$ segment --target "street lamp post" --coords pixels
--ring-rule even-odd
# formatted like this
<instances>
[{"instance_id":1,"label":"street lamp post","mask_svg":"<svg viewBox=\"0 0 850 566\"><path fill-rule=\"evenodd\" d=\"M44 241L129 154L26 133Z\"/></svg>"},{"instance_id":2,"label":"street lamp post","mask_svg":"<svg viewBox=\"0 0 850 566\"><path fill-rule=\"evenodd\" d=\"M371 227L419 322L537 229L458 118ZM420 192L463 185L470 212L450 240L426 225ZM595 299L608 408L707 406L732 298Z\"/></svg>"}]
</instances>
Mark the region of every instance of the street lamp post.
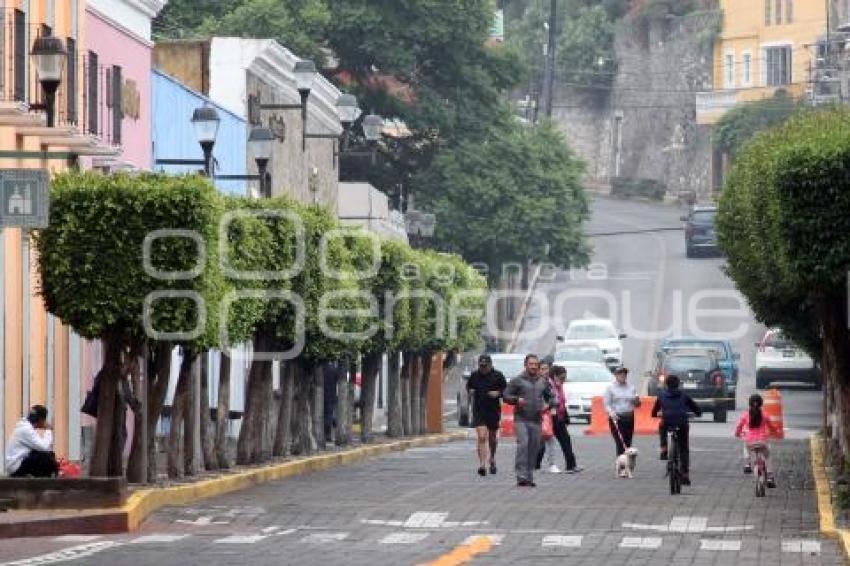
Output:
<instances>
[{"instance_id":1,"label":"street lamp post","mask_svg":"<svg viewBox=\"0 0 850 566\"><path fill-rule=\"evenodd\" d=\"M275 138L272 132L267 128L254 128L249 135L248 144L252 147L257 167L260 187L260 196L271 198L271 184L267 178L268 174L267 169L272 152L272 145Z\"/></svg>"},{"instance_id":2,"label":"street lamp post","mask_svg":"<svg viewBox=\"0 0 850 566\"><path fill-rule=\"evenodd\" d=\"M36 69L41 86L44 93L45 101L43 105L35 104L31 105L31 109L42 109L46 111L47 117L47 127L55 127L55 96L61 81L62 71L66 57L66 51L62 39L50 35L46 35L37 38L33 44L31 54L35 61Z\"/></svg>"},{"instance_id":3,"label":"street lamp post","mask_svg":"<svg viewBox=\"0 0 850 566\"><path fill-rule=\"evenodd\" d=\"M202 149L204 157L203 164L205 173L207 177L211 177L212 167L212 154L218 131L220 124L220 119L218 113L215 108L207 106L195 109L191 120L198 142Z\"/></svg>"}]
</instances>

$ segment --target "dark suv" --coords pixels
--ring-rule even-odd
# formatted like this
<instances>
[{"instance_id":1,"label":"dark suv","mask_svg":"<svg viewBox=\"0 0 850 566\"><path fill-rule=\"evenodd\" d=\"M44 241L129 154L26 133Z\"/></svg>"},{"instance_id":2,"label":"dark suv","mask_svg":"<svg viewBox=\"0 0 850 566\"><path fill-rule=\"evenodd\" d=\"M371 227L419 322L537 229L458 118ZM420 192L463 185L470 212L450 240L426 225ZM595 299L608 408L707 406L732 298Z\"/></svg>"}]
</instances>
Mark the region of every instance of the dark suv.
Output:
<instances>
[{"instance_id":1,"label":"dark suv","mask_svg":"<svg viewBox=\"0 0 850 566\"><path fill-rule=\"evenodd\" d=\"M715 353L711 350L699 349L677 349L666 352L662 351L657 354L655 368L649 374L648 392L650 396L657 396L663 388L666 377L670 375L677 375L680 380L680 388L693 399L703 411L713 413L714 422L726 423L728 409L734 409L734 397Z\"/></svg>"},{"instance_id":2,"label":"dark suv","mask_svg":"<svg viewBox=\"0 0 850 566\"><path fill-rule=\"evenodd\" d=\"M694 206L688 215L681 217L682 221L686 223L685 227L686 257L692 258L699 254L720 255L720 249L717 242L715 228L715 220L717 209L713 206Z\"/></svg>"}]
</instances>

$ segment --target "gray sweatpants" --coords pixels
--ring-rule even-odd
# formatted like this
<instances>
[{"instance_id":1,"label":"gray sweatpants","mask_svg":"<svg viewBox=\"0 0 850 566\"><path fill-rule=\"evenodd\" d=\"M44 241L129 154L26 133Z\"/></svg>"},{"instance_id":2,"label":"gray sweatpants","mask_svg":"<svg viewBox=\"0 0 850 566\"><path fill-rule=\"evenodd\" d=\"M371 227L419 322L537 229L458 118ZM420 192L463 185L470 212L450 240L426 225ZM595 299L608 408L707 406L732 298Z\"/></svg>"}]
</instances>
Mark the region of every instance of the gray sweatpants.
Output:
<instances>
[{"instance_id":1,"label":"gray sweatpants","mask_svg":"<svg viewBox=\"0 0 850 566\"><path fill-rule=\"evenodd\" d=\"M530 422L522 420L515 420L516 447L515 466L517 480L522 480L533 481L533 472L535 468L538 454L540 450L542 439L542 431L540 423Z\"/></svg>"}]
</instances>

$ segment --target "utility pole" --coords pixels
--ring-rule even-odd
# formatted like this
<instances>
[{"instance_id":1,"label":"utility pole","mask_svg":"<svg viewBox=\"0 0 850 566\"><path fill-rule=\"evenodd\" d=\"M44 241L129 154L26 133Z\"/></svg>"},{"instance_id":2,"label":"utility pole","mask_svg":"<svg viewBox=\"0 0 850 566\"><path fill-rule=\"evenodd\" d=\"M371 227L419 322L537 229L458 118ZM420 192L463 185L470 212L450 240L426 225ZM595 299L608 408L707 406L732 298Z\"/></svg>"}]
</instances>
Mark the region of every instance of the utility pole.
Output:
<instances>
[{"instance_id":1,"label":"utility pole","mask_svg":"<svg viewBox=\"0 0 850 566\"><path fill-rule=\"evenodd\" d=\"M550 0L550 13L548 31L548 42L544 84L545 109L544 110L547 117L551 117L552 113L553 99L553 90L555 67L555 57L557 33L556 25L557 13L557 0Z\"/></svg>"}]
</instances>

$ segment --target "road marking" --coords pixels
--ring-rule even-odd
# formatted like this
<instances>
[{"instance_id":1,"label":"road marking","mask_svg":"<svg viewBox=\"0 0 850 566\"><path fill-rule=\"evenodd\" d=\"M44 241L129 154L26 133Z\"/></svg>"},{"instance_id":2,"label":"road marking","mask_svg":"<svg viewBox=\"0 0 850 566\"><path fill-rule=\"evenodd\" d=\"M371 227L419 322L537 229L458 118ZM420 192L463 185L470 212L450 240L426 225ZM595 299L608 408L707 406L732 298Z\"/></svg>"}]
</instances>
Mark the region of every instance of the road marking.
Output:
<instances>
[{"instance_id":1,"label":"road marking","mask_svg":"<svg viewBox=\"0 0 850 566\"><path fill-rule=\"evenodd\" d=\"M796 553L819 554L821 553L821 543L816 540L783 540L781 546L783 553Z\"/></svg>"},{"instance_id":2,"label":"road marking","mask_svg":"<svg viewBox=\"0 0 850 566\"><path fill-rule=\"evenodd\" d=\"M420 542L429 536L430 533L424 532L396 532L385 536L378 542L381 544L412 544Z\"/></svg>"},{"instance_id":3,"label":"road marking","mask_svg":"<svg viewBox=\"0 0 850 566\"><path fill-rule=\"evenodd\" d=\"M679 516L672 519L669 524L669 532L686 532L693 533L706 532L708 521L708 517L695 517Z\"/></svg>"},{"instance_id":4,"label":"road marking","mask_svg":"<svg viewBox=\"0 0 850 566\"><path fill-rule=\"evenodd\" d=\"M300 542L311 544L326 544L343 541L347 539L350 534L346 532L324 532L320 533L313 533L303 538Z\"/></svg>"},{"instance_id":5,"label":"road marking","mask_svg":"<svg viewBox=\"0 0 850 566\"><path fill-rule=\"evenodd\" d=\"M493 546L501 545L505 537L505 534L493 534L491 535L472 535L467 537L461 544L464 545L469 545L473 543L477 539L483 537L489 539L489 540Z\"/></svg>"},{"instance_id":6,"label":"road marking","mask_svg":"<svg viewBox=\"0 0 850 566\"><path fill-rule=\"evenodd\" d=\"M445 521L449 514L445 512L415 512L408 517L406 521L367 519L362 519L361 523L370 525L389 526L416 529L430 529L480 526L487 525L488 521Z\"/></svg>"},{"instance_id":7,"label":"road marking","mask_svg":"<svg viewBox=\"0 0 850 566\"><path fill-rule=\"evenodd\" d=\"M229 524L229 521L213 521L214 516L202 516L194 520L178 519L174 522L178 523L191 525L198 526L208 526L213 524L218 525L222 525Z\"/></svg>"},{"instance_id":8,"label":"road marking","mask_svg":"<svg viewBox=\"0 0 850 566\"><path fill-rule=\"evenodd\" d=\"M700 542L700 550L717 551L740 551L743 543L739 540L710 540L702 539Z\"/></svg>"},{"instance_id":9,"label":"road marking","mask_svg":"<svg viewBox=\"0 0 850 566\"><path fill-rule=\"evenodd\" d=\"M102 535L63 535L63 536L54 537L53 541L60 542L76 542L78 543L91 542L102 538Z\"/></svg>"},{"instance_id":10,"label":"road marking","mask_svg":"<svg viewBox=\"0 0 850 566\"><path fill-rule=\"evenodd\" d=\"M623 523L623 528L638 530L664 532L693 533L729 533L752 530L756 527L752 525L718 526L708 526L707 518L703 517L698 517L676 516L668 524L664 525L655 524Z\"/></svg>"},{"instance_id":11,"label":"road marking","mask_svg":"<svg viewBox=\"0 0 850 566\"><path fill-rule=\"evenodd\" d=\"M153 534L138 537L130 541L133 544L158 543L169 543L178 541L187 537L189 535Z\"/></svg>"},{"instance_id":12,"label":"road marking","mask_svg":"<svg viewBox=\"0 0 850 566\"><path fill-rule=\"evenodd\" d=\"M653 549L658 549L662 544L662 538L658 537L624 537L618 546L621 548L630 548Z\"/></svg>"},{"instance_id":13,"label":"road marking","mask_svg":"<svg viewBox=\"0 0 850 566\"><path fill-rule=\"evenodd\" d=\"M232 535L227 537L215 540L214 543L219 544L253 544L267 538L267 535Z\"/></svg>"},{"instance_id":14,"label":"road marking","mask_svg":"<svg viewBox=\"0 0 850 566\"><path fill-rule=\"evenodd\" d=\"M60 551L55 552L34 557L0 564L0 566L39 566L47 564L69 561L89 557L97 553L122 545L123 543L112 541L98 541L67 548Z\"/></svg>"},{"instance_id":15,"label":"road marking","mask_svg":"<svg viewBox=\"0 0 850 566\"><path fill-rule=\"evenodd\" d=\"M582 546L583 536L555 535L545 535L542 540L542 547L559 547L576 548Z\"/></svg>"},{"instance_id":16,"label":"road marking","mask_svg":"<svg viewBox=\"0 0 850 566\"><path fill-rule=\"evenodd\" d=\"M489 552L492 548L493 544L488 536L475 537L469 544L462 544L456 547L451 551L424 565L425 566L458 566L469 563L475 556Z\"/></svg>"}]
</instances>

